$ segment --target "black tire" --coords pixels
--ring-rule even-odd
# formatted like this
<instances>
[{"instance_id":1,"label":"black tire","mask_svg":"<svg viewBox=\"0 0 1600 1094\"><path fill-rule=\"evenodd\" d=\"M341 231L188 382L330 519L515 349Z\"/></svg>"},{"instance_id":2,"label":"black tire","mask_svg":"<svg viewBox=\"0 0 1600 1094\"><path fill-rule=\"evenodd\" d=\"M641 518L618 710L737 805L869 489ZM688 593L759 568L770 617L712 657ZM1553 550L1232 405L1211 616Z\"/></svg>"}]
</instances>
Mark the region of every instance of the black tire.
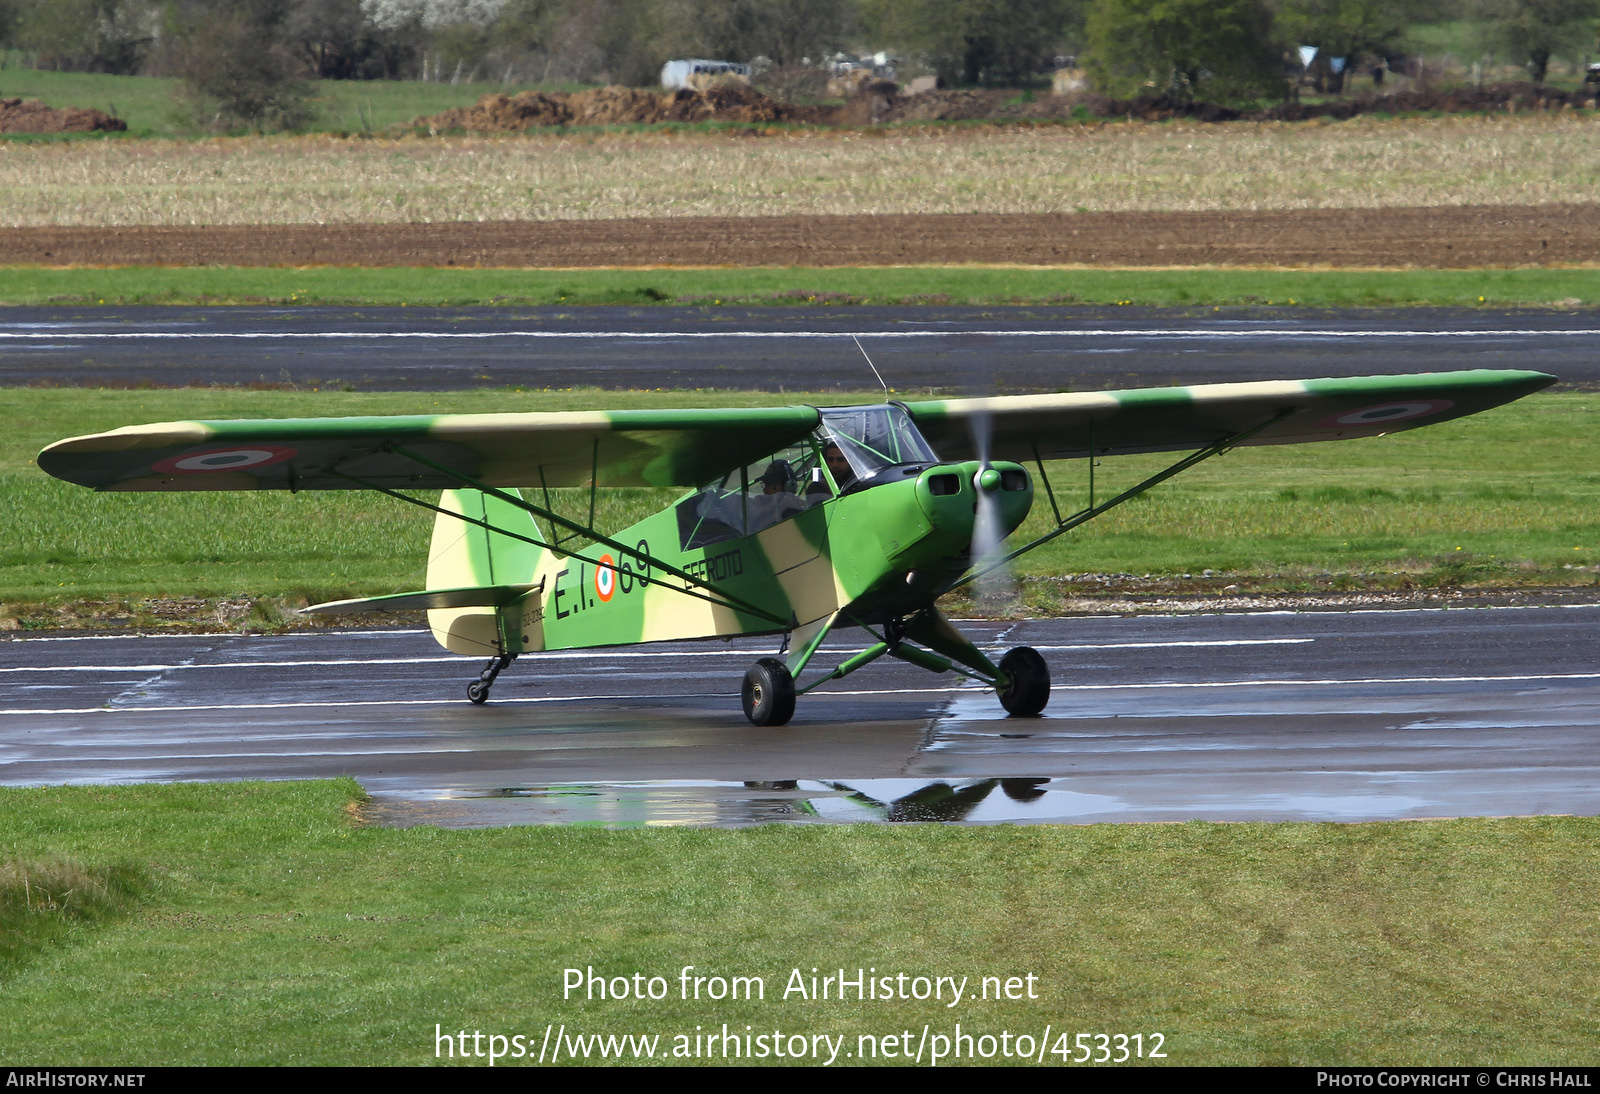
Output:
<instances>
[{"instance_id":1,"label":"black tire","mask_svg":"<svg viewBox=\"0 0 1600 1094\"><path fill-rule=\"evenodd\" d=\"M489 697L489 688L480 681L472 681L467 688L467 696L474 705L482 705L486 703Z\"/></svg>"},{"instance_id":2,"label":"black tire","mask_svg":"<svg viewBox=\"0 0 1600 1094\"><path fill-rule=\"evenodd\" d=\"M783 661L772 658L763 658L750 667L745 676L742 689L743 710L750 722L758 726L782 726L789 722L795 710L796 695L793 678Z\"/></svg>"},{"instance_id":3,"label":"black tire","mask_svg":"<svg viewBox=\"0 0 1600 1094\"><path fill-rule=\"evenodd\" d=\"M1012 717L1031 717L1039 715L1048 703L1050 691L1050 676L1048 667L1042 656L1032 647L1016 647L1004 655L999 666L1007 678L1007 686L997 690L1002 705Z\"/></svg>"}]
</instances>

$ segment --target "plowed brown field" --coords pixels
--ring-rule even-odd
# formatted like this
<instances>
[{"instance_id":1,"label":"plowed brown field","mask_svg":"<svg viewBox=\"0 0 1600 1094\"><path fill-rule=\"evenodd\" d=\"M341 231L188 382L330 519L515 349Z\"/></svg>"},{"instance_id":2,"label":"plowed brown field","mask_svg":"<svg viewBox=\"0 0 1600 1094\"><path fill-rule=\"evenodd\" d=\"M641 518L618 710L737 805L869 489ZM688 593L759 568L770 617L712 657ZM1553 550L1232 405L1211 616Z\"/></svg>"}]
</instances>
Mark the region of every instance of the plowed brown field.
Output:
<instances>
[{"instance_id":1,"label":"plowed brown field","mask_svg":"<svg viewBox=\"0 0 1600 1094\"><path fill-rule=\"evenodd\" d=\"M1152 266L1227 265L1460 268L1600 262L1600 204L1188 213L1174 212L659 218L411 224L172 227L45 227L0 229L0 265L103 265L609 267L666 266L865 266L966 263L1043 265Z\"/></svg>"}]
</instances>

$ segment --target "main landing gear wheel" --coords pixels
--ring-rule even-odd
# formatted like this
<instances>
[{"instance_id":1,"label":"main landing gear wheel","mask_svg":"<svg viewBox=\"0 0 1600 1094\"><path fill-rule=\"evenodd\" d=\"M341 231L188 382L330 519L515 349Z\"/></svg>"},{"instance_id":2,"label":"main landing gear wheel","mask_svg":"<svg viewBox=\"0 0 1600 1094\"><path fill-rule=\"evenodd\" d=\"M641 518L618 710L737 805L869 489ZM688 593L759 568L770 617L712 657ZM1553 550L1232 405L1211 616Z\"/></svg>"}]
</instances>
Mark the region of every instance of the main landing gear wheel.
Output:
<instances>
[{"instance_id":1,"label":"main landing gear wheel","mask_svg":"<svg viewBox=\"0 0 1600 1094\"><path fill-rule=\"evenodd\" d=\"M1030 717L1040 714L1048 702L1050 690L1050 676L1047 664L1041 655L1032 647L1017 647L1005 654L998 665L1008 680L1006 687L997 690L1002 705L1011 716Z\"/></svg>"},{"instance_id":2,"label":"main landing gear wheel","mask_svg":"<svg viewBox=\"0 0 1600 1094\"><path fill-rule=\"evenodd\" d=\"M773 658L763 658L750 667L745 676L742 689L743 709L749 721L758 726L781 726L787 724L795 711L796 694L793 678L784 662Z\"/></svg>"}]
</instances>

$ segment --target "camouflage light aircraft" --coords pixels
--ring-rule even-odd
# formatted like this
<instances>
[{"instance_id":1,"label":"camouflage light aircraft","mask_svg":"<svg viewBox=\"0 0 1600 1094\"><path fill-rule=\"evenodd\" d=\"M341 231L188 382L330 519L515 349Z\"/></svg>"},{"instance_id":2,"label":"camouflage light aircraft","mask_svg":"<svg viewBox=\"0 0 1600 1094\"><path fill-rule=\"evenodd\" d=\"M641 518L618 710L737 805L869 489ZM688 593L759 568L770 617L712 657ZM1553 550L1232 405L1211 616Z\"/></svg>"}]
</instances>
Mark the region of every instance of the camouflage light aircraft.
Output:
<instances>
[{"instance_id":1,"label":"camouflage light aircraft","mask_svg":"<svg viewBox=\"0 0 1600 1094\"><path fill-rule=\"evenodd\" d=\"M467 695L483 704L498 674L518 656L546 651L738 635L782 635L781 649L751 666L743 682L744 713L758 726L788 722L797 696L888 655L938 673L954 671L993 687L1010 715L1037 715L1050 697L1049 669L1037 651L1021 646L993 662L936 607L940 596L1211 457L1240 445L1270 445L1373 436L1472 414L1540 390L1556 378L1532 371L1480 371L845 406L175 422L130 427L56 443L39 454L38 465L53 476L104 491L372 489L436 513L425 590L314 606L314 613L426 609L434 638L452 652L491 658ZM628 486L693 488L669 508L613 535L594 527L594 489ZM1094 499L1092 469L1096 456L1165 451L1186 453L1162 471L1108 499ZM1045 461L1090 459L1090 497L1084 509L1064 514L1045 472ZM797 687L825 637L845 628L865 632L860 651ZM1008 548L1004 540L1027 518L1039 491L1047 497L1054 527L1029 543ZM551 489L588 487L588 512L558 512Z\"/></svg>"}]
</instances>

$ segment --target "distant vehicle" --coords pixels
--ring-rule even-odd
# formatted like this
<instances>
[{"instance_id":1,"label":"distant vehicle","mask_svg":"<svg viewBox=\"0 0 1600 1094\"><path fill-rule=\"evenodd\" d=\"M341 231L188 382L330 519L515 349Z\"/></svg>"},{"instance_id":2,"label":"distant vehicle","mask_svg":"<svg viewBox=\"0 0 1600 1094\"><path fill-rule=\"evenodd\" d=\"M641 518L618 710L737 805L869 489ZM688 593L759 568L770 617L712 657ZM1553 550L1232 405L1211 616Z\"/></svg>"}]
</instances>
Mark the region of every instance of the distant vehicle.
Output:
<instances>
[{"instance_id":1,"label":"distant vehicle","mask_svg":"<svg viewBox=\"0 0 1600 1094\"><path fill-rule=\"evenodd\" d=\"M1586 68L1583 86L1584 91L1600 91L1600 63L1591 63Z\"/></svg>"},{"instance_id":2,"label":"distant vehicle","mask_svg":"<svg viewBox=\"0 0 1600 1094\"><path fill-rule=\"evenodd\" d=\"M663 66L660 75L660 82L663 89L701 88L712 83L736 81L748 82L751 76L751 65L725 61L701 59L668 60Z\"/></svg>"}]
</instances>

